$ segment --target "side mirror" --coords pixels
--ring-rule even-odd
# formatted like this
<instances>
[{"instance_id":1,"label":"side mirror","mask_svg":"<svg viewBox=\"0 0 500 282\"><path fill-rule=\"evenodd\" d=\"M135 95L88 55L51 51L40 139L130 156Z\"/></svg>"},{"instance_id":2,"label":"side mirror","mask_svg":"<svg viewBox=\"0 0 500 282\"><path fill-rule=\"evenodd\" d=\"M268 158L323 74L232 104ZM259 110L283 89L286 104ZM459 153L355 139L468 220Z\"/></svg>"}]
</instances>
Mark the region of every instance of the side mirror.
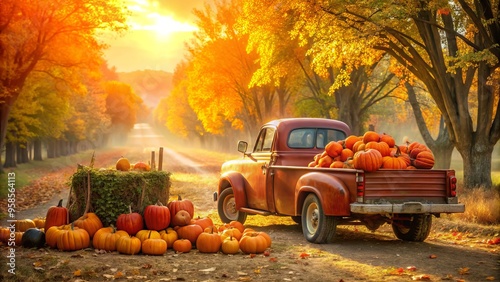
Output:
<instances>
[{"instance_id":1,"label":"side mirror","mask_svg":"<svg viewBox=\"0 0 500 282\"><path fill-rule=\"evenodd\" d=\"M238 144L238 152L240 152L244 154L246 154L247 149L248 145L249 144L245 141L239 141Z\"/></svg>"}]
</instances>

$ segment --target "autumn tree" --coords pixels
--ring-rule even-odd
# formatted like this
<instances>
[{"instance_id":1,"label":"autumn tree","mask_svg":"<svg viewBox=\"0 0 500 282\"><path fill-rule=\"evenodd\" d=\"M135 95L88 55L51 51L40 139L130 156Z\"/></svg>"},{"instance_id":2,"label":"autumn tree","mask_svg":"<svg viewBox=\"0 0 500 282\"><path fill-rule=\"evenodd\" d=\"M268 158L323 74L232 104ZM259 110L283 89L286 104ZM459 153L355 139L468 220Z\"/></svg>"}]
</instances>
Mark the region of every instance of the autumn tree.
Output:
<instances>
[{"instance_id":1,"label":"autumn tree","mask_svg":"<svg viewBox=\"0 0 500 282\"><path fill-rule=\"evenodd\" d=\"M3 148L7 131L8 118L14 104L20 96L26 80L33 72L39 72L51 77L63 80L67 80L65 73L58 72L59 68L53 68L57 66L63 66L67 71L84 68L99 68L100 51L104 48L96 39L95 35L98 30L110 30L119 31L125 28L125 11L120 1L107 1L95 0L81 1L43 0L39 1L27 0L3 0L0 6L0 55L2 62L0 69L0 148ZM68 84L72 83L69 79Z\"/></svg>"},{"instance_id":2,"label":"autumn tree","mask_svg":"<svg viewBox=\"0 0 500 282\"><path fill-rule=\"evenodd\" d=\"M347 123L355 134L361 134L364 123L372 106L382 99L389 97L398 86L393 74L384 70L383 65L384 52L378 52L368 51L363 48L364 40L357 40L350 44L343 44L356 36L354 32L340 28L332 29L330 21L315 18L316 13L300 14L301 10L294 6L294 1L280 1L263 0L259 1L244 1L244 12L240 20L242 31L249 34L249 50L255 50L259 55L260 68L254 73L252 80L254 84L273 82L281 82L281 79L291 76L297 81L302 81L310 95L298 95L299 111L310 116L319 116L327 118L337 118ZM309 23L301 26L304 33L299 36L295 26L299 20ZM320 50L328 50L328 54L320 53ZM342 55L350 52L350 56ZM298 79L298 73L303 77Z\"/></svg>"},{"instance_id":3,"label":"autumn tree","mask_svg":"<svg viewBox=\"0 0 500 282\"><path fill-rule=\"evenodd\" d=\"M109 81L104 83L104 90L106 98L106 112L110 117L112 128L112 133L117 135L118 139L123 141L126 133L132 129L137 121L138 110L141 108L142 100L134 91L130 85L128 84L116 81Z\"/></svg>"},{"instance_id":4,"label":"autumn tree","mask_svg":"<svg viewBox=\"0 0 500 282\"><path fill-rule=\"evenodd\" d=\"M363 41L366 50L387 52L425 84L427 89L443 115L450 139L462 156L464 164L464 185L469 188L481 186L491 187L491 164L493 148L500 137L500 126L498 66L500 65L500 31L498 1L478 1L470 2L462 0L450 1L382 1L368 0L355 2L338 0L336 1L313 1L309 2L297 1L294 6L304 15L317 14L317 18L329 19L332 26L342 27L353 36L350 41ZM296 26L299 33L304 34L302 26L310 26L312 32L314 24L308 22L298 21ZM317 45L318 56L327 55L330 49L323 49ZM478 110L474 117L470 109L476 105ZM323 31L326 37L332 34ZM477 98L470 102L471 97Z\"/></svg>"}]
</instances>

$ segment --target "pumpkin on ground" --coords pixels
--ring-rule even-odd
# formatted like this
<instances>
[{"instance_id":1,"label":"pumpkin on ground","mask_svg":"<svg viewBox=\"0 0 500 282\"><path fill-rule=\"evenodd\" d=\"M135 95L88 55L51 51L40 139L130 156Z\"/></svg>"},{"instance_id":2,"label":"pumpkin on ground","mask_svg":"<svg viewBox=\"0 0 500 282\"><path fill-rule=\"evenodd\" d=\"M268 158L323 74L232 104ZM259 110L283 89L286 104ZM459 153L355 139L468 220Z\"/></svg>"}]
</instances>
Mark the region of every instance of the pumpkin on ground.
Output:
<instances>
[{"instance_id":1,"label":"pumpkin on ground","mask_svg":"<svg viewBox=\"0 0 500 282\"><path fill-rule=\"evenodd\" d=\"M162 238L167 244L167 248L171 248L170 249L173 247L173 243L177 240L178 240L178 235L176 231L172 228L170 228L170 227L165 230L160 231L161 240Z\"/></svg>"},{"instance_id":2,"label":"pumpkin on ground","mask_svg":"<svg viewBox=\"0 0 500 282\"><path fill-rule=\"evenodd\" d=\"M30 228L24 232L22 236L22 246L26 248L42 248L45 244L45 233L39 229L37 228Z\"/></svg>"},{"instance_id":3,"label":"pumpkin on ground","mask_svg":"<svg viewBox=\"0 0 500 282\"><path fill-rule=\"evenodd\" d=\"M159 231L167 228L170 224L171 219L171 215L170 211L168 207L163 205L159 202L155 205L148 205L144 210L144 219L146 227L151 230L155 230Z\"/></svg>"},{"instance_id":4,"label":"pumpkin on ground","mask_svg":"<svg viewBox=\"0 0 500 282\"><path fill-rule=\"evenodd\" d=\"M175 216L171 219L170 226L174 227L177 226L183 226L187 225L191 223L191 218L190 214L187 211L183 210L178 211Z\"/></svg>"},{"instance_id":5,"label":"pumpkin on ground","mask_svg":"<svg viewBox=\"0 0 500 282\"><path fill-rule=\"evenodd\" d=\"M218 233L211 232L211 233L206 232L202 232L198 237L196 241L196 248L202 253L216 253L220 250L222 242L221 237Z\"/></svg>"},{"instance_id":6,"label":"pumpkin on ground","mask_svg":"<svg viewBox=\"0 0 500 282\"><path fill-rule=\"evenodd\" d=\"M30 219L23 219L21 220L17 220L15 224L16 231L24 232L29 229L32 228L36 228L36 225L34 221Z\"/></svg>"},{"instance_id":7,"label":"pumpkin on ground","mask_svg":"<svg viewBox=\"0 0 500 282\"><path fill-rule=\"evenodd\" d=\"M94 235L92 240L93 248L108 251L116 251L116 244L119 237L124 236L129 236L129 234L122 230L117 230L112 226L108 227L104 227L98 230Z\"/></svg>"},{"instance_id":8,"label":"pumpkin on ground","mask_svg":"<svg viewBox=\"0 0 500 282\"><path fill-rule=\"evenodd\" d=\"M142 244L142 252L143 254L152 255L162 255L166 252L167 248L167 243L162 239L146 239Z\"/></svg>"},{"instance_id":9,"label":"pumpkin on ground","mask_svg":"<svg viewBox=\"0 0 500 282\"><path fill-rule=\"evenodd\" d=\"M121 236L117 241L116 246L116 250L120 253L124 254L133 255L138 254L141 250L142 243L141 242L137 237L133 236Z\"/></svg>"},{"instance_id":10,"label":"pumpkin on ground","mask_svg":"<svg viewBox=\"0 0 500 282\"><path fill-rule=\"evenodd\" d=\"M84 213L81 217L76 220L75 219L74 225L82 229L85 229L88 233L91 239L97 231L98 230L103 227L103 225L100 219L96 214L91 212L86 212L88 213Z\"/></svg>"},{"instance_id":11,"label":"pumpkin on ground","mask_svg":"<svg viewBox=\"0 0 500 282\"><path fill-rule=\"evenodd\" d=\"M52 206L48 209L46 214L45 221L44 230L47 231L50 227L55 226L59 226L68 224L69 213L66 207L63 207L62 204L63 200L61 198L56 206Z\"/></svg>"},{"instance_id":12,"label":"pumpkin on ground","mask_svg":"<svg viewBox=\"0 0 500 282\"><path fill-rule=\"evenodd\" d=\"M34 217L33 221L35 224L36 228L40 229L44 229L45 227L45 218L39 217L35 218Z\"/></svg>"},{"instance_id":13,"label":"pumpkin on ground","mask_svg":"<svg viewBox=\"0 0 500 282\"><path fill-rule=\"evenodd\" d=\"M90 243L90 237L87 231L84 229L79 228L74 226L73 222L68 229L63 229L57 238L57 249L64 251L73 251L83 249L89 247Z\"/></svg>"},{"instance_id":14,"label":"pumpkin on ground","mask_svg":"<svg viewBox=\"0 0 500 282\"><path fill-rule=\"evenodd\" d=\"M8 227L0 227L0 242L2 242L7 243L10 236L11 231L10 230Z\"/></svg>"},{"instance_id":15,"label":"pumpkin on ground","mask_svg":"<svg viewBox=\"0 0 500 282\"><path fill-rule=\"evenodd\" d=\"M139 213L133 212L132 213L131 206L129 206L129 213L127 214L120 214L117 219L116 224L117 229L126 231L128 234L133 236L137 234L136 233L144 228L144 223L143 218Z\"/></svg>"},{"instance_id":16,"label":"pumpkin on ground","mask_svg":"<svg viewBox=\"0 0 500 282\"><path fill-rule=\"evenodd\" d=\"M62 225L60 226L53 226L51 227L47 230L45 230L45 237L46 243L49 247L53 248L57 248L57 243L58 237L62 234L64 230L68 230L72 227L69 225Z\"/></svg>"},{"instance_id":17,"label":"pumpkin on ground","mask_svg":"<svg viewBox=\"0 0 500 282\"><path fill-rule=\"evenodd\" d=\"M191 201L186 199L182 199L180 195L178 195L178 199L170 202L167 205L171 213L171 217L175 216L180 210L184 210L188 212L193 219L194 215L194 205Z\"/></svg>"},{"instance_id":18,"label":"pumpkin on ground","mask_svg":"<svg viewBox=\"0 0 500 282\"><path fill-rule=\"evenodd\" d=\"M204 231L207 227L213 226L214 224L211 218L207 217L202 218L198 216L197 218L192 220L192 223L195 224L200 225Z\"/></svg>"},{"instance_id":19,"label":"pumpkin on ground","mask_svg":"<svg viewBox=\"0 0 500 282\"><path fill-rule=\"evenodd\" d=\"M259 232L248 232L240 239L239 244L239 246L242 251L247 254L256 254L263 253L268 247L268 242L265 237L260 235Z\"/></svg>"},{"instance_id":20,"label":"pumpkin on ground","mask_svg":"<svg viewBox=\"0 0 500 282\"><path fill-rule=\"evenodd\" d=\"M221 250L224 254L235 254L239 252L239 241L235 238L231 236L222 241Z\"/></svg>"},{"instance_id":21,"label":"pumpkin on ground","mask_svg":"<svg viewBox=\"0 0 500 282\"><path fill-rule=\"evenodd\" d=\"M141 242L141 243L150 238L153 239L161 239L161 236L159 232L155 230L140 230L136 235L136 236Z\"/></svg>"},{"instance_id":22,"label":"pumpkin on ground","mask_svg":"<svg viewBox=\"0 0 500 282\"><path fill-rule=\"evenodd\" d=\"M240 230L234 227L230 227L230 228L224 230L221 234L221 239L224 240L229 237L232 237L239 241L243 235L243 233L239 231Z\"/></svg>"},{"instance_id":23,"label":"pumpkin on ground","mask_svg":"<svg viewBox=\"0 0 500 282\"><path fill-rule=\"evenodd\" d=\"M174 251L178 252L179 253L185 253L190 252L190 251L192 248L192 244L189 240L185 239L179 239L174 242L172 247Z\"/></svg>"},{"instance_id":24,"label":"pumpkin on ground","mask_svg":"<svg viewBox=\"0 0 500 282\"><path fill-rule=\"evenodd\" d=\"M190 224L182 227L177 228L176 231L180 239L186 239L190 241L194 246L198 237L202 232L203 234L203 229L198 225L194 224Z\"/></svg>"}]
</instances>

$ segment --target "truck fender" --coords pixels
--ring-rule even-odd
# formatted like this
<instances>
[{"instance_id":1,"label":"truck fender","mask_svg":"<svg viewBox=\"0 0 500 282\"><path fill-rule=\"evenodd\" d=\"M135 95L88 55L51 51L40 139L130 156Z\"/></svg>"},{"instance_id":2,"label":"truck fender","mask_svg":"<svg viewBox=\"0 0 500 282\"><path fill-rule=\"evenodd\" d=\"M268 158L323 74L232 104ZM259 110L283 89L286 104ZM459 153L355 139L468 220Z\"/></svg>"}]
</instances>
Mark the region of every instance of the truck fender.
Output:
<instances>
[{"instance_id":1,"label":"truck fender","mask_svg":"<svg viewBox=\"0 0 500 282\"><path fill-rule=\"evenodd\" d=\"M310 193L315 193L322 205L325 215L332 216L350 216L350 198L349 191L343 182L332 174L317 172L311 172L300 177L296 184L296 206L296 214L300 215L305 198Z\"/></svg>"},{"instance_id":2,"label":"truck fender","mask_svg":"<svg viewBox=\"0 0 500 282\"><path fill-rule=\"evenodd\" d=\"M227 188L232 187L235 201L236 209L239 209L243 207L247 207L247 200L245 186L246 181L244 177L238 172L230 171L222 174L219 180L218 189L218 195L220 195L222 191Z\"/></svg>"}]
</instances>

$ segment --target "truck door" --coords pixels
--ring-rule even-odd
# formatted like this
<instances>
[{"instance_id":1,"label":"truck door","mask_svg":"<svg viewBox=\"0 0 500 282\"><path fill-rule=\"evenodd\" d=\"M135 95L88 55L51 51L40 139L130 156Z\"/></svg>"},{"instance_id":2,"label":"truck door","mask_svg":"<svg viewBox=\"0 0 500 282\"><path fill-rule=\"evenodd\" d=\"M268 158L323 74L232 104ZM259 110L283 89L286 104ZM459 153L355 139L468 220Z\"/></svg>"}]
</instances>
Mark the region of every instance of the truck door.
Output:
<instances>
[{"instance_id":1,"label":"truck door","mask_svg":"<svg viewBox=\"0 0 500 282\"><path fill-rule=\"evenodd\" d=\"M249 183L254 183L254 185L248 188L246 192L248 204L250 208L268 211L270 209L268 202L273 202L272 182L268 182L268 178L271 178L268 168L271 160L272 154L273 143L275 135L276 129L272 127L265 127L260 132L253 151L250 157L254 162L246 164L251 166L248 171L250 172L247 177Z\"/></svg>"}]
</instances>

